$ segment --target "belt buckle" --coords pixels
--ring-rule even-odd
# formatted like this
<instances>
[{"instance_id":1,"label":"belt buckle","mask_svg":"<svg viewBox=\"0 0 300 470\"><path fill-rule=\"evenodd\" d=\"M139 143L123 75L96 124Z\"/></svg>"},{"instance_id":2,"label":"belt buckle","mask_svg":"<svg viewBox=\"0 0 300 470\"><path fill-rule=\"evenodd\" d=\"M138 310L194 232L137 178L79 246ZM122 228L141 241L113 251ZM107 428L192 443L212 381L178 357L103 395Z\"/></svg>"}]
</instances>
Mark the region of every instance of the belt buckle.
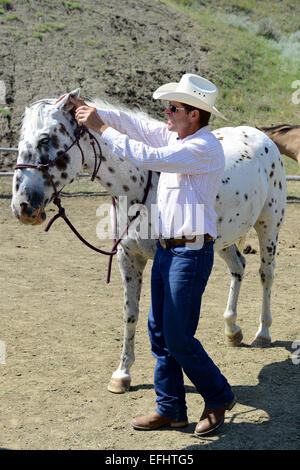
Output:
<instances>
[{"instance_id":1,"label":"belt buckle","mask_svg":"<svg viewBox=\"0 0 300 470\"><path fill-rule=\"evenodd\" d=\"M160 245L161 245L163 249L167 249L167 241L165 239L161 238L159 238Z\"/></svg>"}]
</instances>

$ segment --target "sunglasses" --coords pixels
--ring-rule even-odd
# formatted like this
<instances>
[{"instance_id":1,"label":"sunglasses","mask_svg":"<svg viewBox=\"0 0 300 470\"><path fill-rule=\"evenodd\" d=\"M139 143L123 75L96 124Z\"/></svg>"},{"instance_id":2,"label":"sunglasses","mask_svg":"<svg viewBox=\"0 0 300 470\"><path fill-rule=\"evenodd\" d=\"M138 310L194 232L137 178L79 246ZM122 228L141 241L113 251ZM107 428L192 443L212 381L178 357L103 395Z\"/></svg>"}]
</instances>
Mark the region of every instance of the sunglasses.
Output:
<instances>
[{"instance_id":1,"label":"sunglasses","mask_svg":"<svg viewBox=\"0 0 300 470\"><path fill-rule=\"evenodd\" d=\"M174 105L170 103L169 104L167 107L167 109L171 111L173 113L174 113L179 110L183 110L186 108L181 107L177 107Z\"/></svg>"}]
</instances>

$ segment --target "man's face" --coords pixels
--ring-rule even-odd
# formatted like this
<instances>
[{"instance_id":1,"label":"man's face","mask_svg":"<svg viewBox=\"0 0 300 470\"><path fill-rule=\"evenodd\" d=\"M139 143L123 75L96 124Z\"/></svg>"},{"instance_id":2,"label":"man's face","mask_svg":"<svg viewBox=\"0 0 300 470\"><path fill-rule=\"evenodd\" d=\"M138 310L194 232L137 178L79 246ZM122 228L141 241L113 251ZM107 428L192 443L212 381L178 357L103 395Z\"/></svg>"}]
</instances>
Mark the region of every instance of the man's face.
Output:
<instances>
[{"instance_id":1,"label":"man's face","mask_svg":"<svg viewBox=\"0 0 300 470\"><path fill-rule=\"evenodd\" d=\"M168 120L167 124L168 126L168 130L171 131L175 132L180 133L181 130L185 129L188 124L188 117L187 113L182 104L182 103L175 101L171 101L170 104L175 106L177 108L181 108L179 109L178 109L174 112L171 111L169 107L166 108L165 113L167 114Z\"/></svg>"}]
</instances>

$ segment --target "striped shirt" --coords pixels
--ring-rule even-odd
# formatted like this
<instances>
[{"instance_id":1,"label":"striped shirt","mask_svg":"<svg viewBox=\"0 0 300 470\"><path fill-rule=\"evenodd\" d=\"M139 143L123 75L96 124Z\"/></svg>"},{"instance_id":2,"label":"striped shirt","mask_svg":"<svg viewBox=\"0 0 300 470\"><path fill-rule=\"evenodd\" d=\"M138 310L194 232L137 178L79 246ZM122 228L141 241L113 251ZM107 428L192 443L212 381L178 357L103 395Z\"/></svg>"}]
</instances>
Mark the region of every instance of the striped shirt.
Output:
<instances>
[{"instance_id":1,"label":"striped shirt","mask_svg":"<svg viewBox=\"0 0 300 470\"><path fill-rule=\"evenodd\" d=\"M156 233L164 238L181 238L208 233L215 238L216 234L216 213L214 207L216 196L224 170L225 160L223 149L221 143L210 131L209 126L205 126L193 134L183 139L179 139L177 133L169 131L166 124L123 111L102 109L97 111L105 124L109 126L102 134L101 139L118 157L130 159L134 164L145 169L160 172L160 176L157 194L157 206Z\"/></svg>"}]
</instances>

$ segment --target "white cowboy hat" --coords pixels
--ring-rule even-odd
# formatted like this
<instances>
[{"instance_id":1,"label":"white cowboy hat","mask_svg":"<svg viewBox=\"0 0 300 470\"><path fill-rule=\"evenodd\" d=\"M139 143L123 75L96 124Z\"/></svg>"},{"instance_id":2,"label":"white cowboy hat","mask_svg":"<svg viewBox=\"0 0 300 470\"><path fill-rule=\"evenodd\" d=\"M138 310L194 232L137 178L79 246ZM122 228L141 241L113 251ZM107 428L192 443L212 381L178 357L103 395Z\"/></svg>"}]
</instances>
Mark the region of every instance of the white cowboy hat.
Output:
<instances>
[{"instance_id":1,"label":"white cowboy hat","mask_svg":"<svg viewBox=\"0 0 300 470\"><path fill-rule=\"evenodd\" d=\"M196 107L197 108L202 109L226 120L225 116L215 108L214 104L218 94L218 88L210 81L198 75L188 73L183 75L179 83L170 83L160 86L153 94L153 99L160 99L169 101L173 100Z\"/></svg>"}]
</instances>

